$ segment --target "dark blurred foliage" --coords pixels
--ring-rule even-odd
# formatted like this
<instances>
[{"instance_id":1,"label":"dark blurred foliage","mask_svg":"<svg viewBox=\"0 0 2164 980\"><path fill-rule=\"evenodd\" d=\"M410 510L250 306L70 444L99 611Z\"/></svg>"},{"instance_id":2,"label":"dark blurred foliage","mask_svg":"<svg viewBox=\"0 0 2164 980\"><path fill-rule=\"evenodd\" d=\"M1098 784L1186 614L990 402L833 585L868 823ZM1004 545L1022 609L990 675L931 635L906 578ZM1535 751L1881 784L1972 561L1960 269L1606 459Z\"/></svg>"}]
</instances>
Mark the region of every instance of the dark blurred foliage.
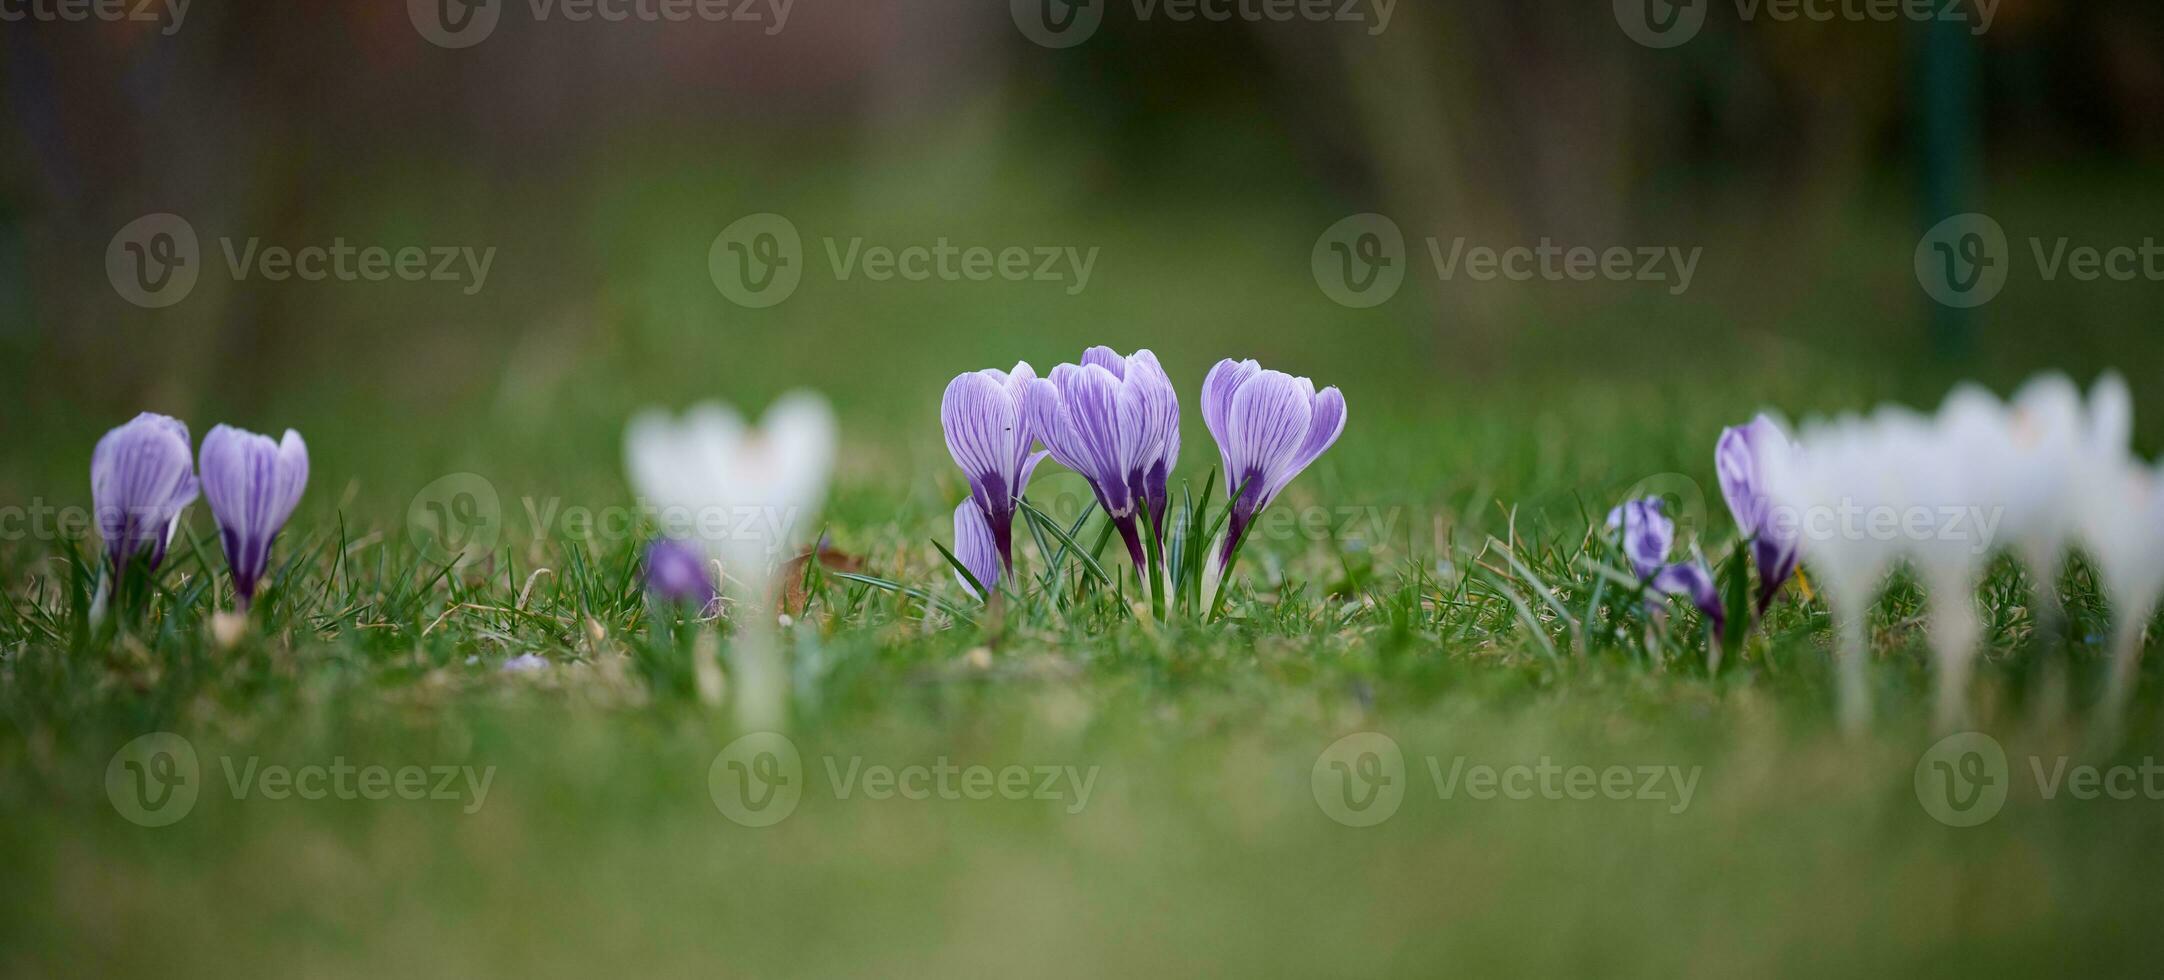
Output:
<instances>
[{"instance_id":1,"label":"dark blurred foliage","mask_svg":"<svg viewBox=\"0 0 2164 980\"><path fill-rule=\"evenodd\" d=\"M1358 24L1139 23L1128 3L1111 2L1102 31L1081 47L1053 52L1026 41L1000 3L799 1L778 36L751 25L565 24L509 14L486 44L455 52L425 44L398 1L234 2L199 0L174 38L150 24L6 23L5 130L0 142L0 236L8 381L69 401L85 385L117 405L193 394L211 383L208 363L319 367L341 359L312 296L288 289L206 290L203 299L149 315L115 300L99 260L114 229L145 212L179 211L208 234L240 229L269 241L317 241L377 222L425 227L434 239L499 241L522 262L518 289L457 310L456 317L511 325L579 315L620 286L590 232L609 207L603 188L657 178L801 193L786 184L856 186L860 211L896 192L881 172L923 176L931 208L975 193L983 177L947 160L898 165L965 133L1082 209L1205 208L1292 197L1299 214L1383 210L1410 228L1462 229L1500 241L1722 234L1777 244L1840 236L1841 214L1911 200L1917 173L1918 28L1882 23L1740 22L1731 3L1713 3L1702 35L1676 50L1650 50L1627 39L1606 2L1403 0L1379 38ZM2164 10L2152 0L2004 1L1976 49L1974 90L1977 173L2016 182L2032 169L2141 171L2164 162ZM437 310L374 309L407 342L428 344ZM1479 323L1478 298L1427 295L1437 319Z\"/></svg>"}]
</instances>

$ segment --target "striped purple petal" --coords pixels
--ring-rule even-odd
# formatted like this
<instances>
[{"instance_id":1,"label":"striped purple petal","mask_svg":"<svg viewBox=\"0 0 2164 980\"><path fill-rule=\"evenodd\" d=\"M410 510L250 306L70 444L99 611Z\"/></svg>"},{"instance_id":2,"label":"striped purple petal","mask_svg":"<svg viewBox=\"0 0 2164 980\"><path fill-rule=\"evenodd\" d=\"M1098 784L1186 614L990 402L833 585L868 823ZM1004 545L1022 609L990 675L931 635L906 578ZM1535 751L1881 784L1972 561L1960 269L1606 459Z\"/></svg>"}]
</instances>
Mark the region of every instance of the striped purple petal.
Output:
<instances>
[{"instance_id":1,"label":"striped purple petal","mask_svg":"<svg viewBox=\"0 0 2164 980\"><path fill-rule=\"evenodd\" d=\"M1725 428L1716 446L1715 463L1721 491L1742 535L1750 539L1760 581L1759 605L1762 610L1797 566L1798 530L1773 519L1773 509L1767 489L1766 467L1769 455L1792 451L1788 438L1773 421L1761 414L1744 426Z\"/></svg>"},{"instance_id":2,"label":"striped purple petal","mask_svg":"<svg viewBox=\"0 0 2164 980\"><path fill-rule=\"evenodd\" d=\"M1704 566L1695 562L1670 564L1662 567L1651 578L1651 587L1661 594L1687 596L1711 624L1715 635L1720 635L1725 629L1725 613L1721 604L1713 577Z\"/></svg>"},{"instance_id":3,"label":"striped purple petal","mask_svg":"<svg viewBox=\"0 0 2164 980\"><path fill-rule=\"evenodd\" d=\"M1093 488L1102 506L1115 518L1132 517L1133 501L1123 465L1122 447L1137 440L1122 433L1121 380L1101 365L1079 366L1064 364L1054 367L1049 379L1036 383L1031 396L1042 440L1055 459L1084 477ZM1135 418L1131 407L1128 420Z\"/></svg>"},{"instance_id":4,"label":"striped purple petal","mask_svg":"<svg viewBox=\"0 0 2164 980\"><path fill-rule=\"evenodd\" d=\"M281 441L221 424L205 436L200 457L203 493L218 523L239 606L248 607L267 568L272 543L297 506L306 486L309 470L306 445L298 433L288 428Z\"/></svg>"},{"instance_id":5,"label":"striped purple petal","mask_svg":"<svg viewBox=\"0 0 2164 980\"><path fill-rule=\"evenodd\" d=\"M972 500L986 518L1002 563L1011 567L1011 532L1015 498L1022 493L1038 458L1029 451L1038 438L1027 402L1036 375L1027 362L1020 362L1011 373L990 369L959 375L950 382L942 399L941 418L948 450L969 481Z\"/></svg>"},{"instance_id":6,"label":"striped purple petal","mask_svg":"<svg viewBox=\"0 0 2164 980\"><path fill-rule=\"evenodd\" d=\"M1201 400L1205 424L1218 443L1232 510L1220 558L1228 559L1251 521L1342 434L1347 416L1343 395L1333 386L1318 393L1309 379L1260 368L1256 361L1221 360L1206 376Z\"/></svg>"},{"instance_id":7,"label":"striped purple petal","mask_svg":"<svg viewBox=\"0 0 2164 980\"><path fill-rule=\"evenodd\" d=\"M987 590L996 588L1000 575L1001 560L993 536L993 530L986 522L981 512L968 501L962 501L954 511L955 556ZM956 572L956 581L981 599L989 599L988 595L971 587L960 573Z\"/></svg>"},{"instance_id":8,"label":"striped purple petal","mask_svg":"<svg viewBox=\"0 0 2164 980\"><path fill-rule=\"evenodd\" d=\"M1180 447L1178 394L1154 353L1145 348L1125 357L1101 345L1086 350L1078 364L1060 364L1033 391L1032 404L1041 438L1056 460L1084 477L1121 534L1138 569L1147 563L1139 530L1139 508L1147 507L1155 535L1150 545L1162 550L1169 481Z\"/></svg>"},{"instance_id":9,"label":"striped purple petal","mask_svg":"<svg viewBox=\"0 0 2164 980\"><path fill-rule=\"evenodd\" d=\"M1137 394L1139 436L1137 449L1130 461L1129 481L1135 494L1149 509L1157 547L1163 549L1164 520L1169 501L1168 485L1171 472L1176 465L1179 448L1179 402L1176 390L1153 352L1142 348L1126 359L1125 384Z\"/></svg>"},{"instance_id":10,"label":"striped purple petal","mask_svg":"<svg viewBox=\"0 0 2164 980\"><path fill-rule=\"evenodd\" d=\"M1222 469L1228 476L1227 493L1235 489L1229 482L1233 467L1229 453L1226 426L1233 394L1247 379L1260 372L1259 364L1253 360L1237 361L1225 359L1214 365L1205 378L1200 398L1204 425L1220 448Z\"/></svg>"},{"instance_id":11,"label":"striped purple petal","mask_svg":"<svg viewBox=\"0 0 2164 980\"><path fill-rule=\"evenodd\" d=\"M130 557L147 551L152 569L160 563L185 507L197 497L199 487L193 467L190 433L185 423L171 417L147 412L103 435L94 450L91 468L92 496L98 527L116 574L124 570Z\"/></svg>"},{"instance_id":12,"label":"striped purple petal","mask_svg":"<svg viewBox=\"0 0 2164 980\"><path fill-rule=\"evenodd\" d=\"M1641 579L1651 579L1660 571L1674 543L1675 529L1673 521L1663 513L1663 502L1657 496L1623 502L1609 512L1606 523L1609 530L1620 532L1621 543L1626 556Z\"/></svg>"},{"instance_id":13,"label":"striped purple petal","mask_svg":"<svg viewBox=\"0 0 2164 980\"><path fill-rule=\"evenodd\" d=\"M1221 448L1227 459L1227 488L1244 488L1242 496L1255 499L1254 511L1265 507L1306 437L1313 416L1314 396L1310 382L1280 372L1263 370L1242 383L1234 393L1225 420L1225 437Z\"/></svg>"}]
</instances>

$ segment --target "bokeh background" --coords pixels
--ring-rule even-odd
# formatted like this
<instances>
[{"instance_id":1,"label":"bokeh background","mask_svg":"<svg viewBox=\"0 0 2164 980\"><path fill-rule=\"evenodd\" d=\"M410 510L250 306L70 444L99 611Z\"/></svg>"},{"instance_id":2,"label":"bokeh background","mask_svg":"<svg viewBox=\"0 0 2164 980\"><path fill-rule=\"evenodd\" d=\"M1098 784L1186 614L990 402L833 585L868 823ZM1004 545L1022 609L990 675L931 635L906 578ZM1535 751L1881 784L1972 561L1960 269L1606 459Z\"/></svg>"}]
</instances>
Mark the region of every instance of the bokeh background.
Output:
<instances>
[{"instance_id":1,"label":"bokeh background","mask_svg":"<svg viewBox=\"0 0 2164 980\"><path fill-rule=\"evenodd\" d=\"M455 2L201 3L168 36L166 23L9 22L0 166L0 405L6 430L0 497L83 497L82 467L95 435L140 409L308 434L318 456L316 506L398 507L431 477L463 469L576 495L621 496L617 435L633 409L719 396L751 407L800 384L836 399L850 443L842 481L908 486L943 513L935 401L954 372L1028 359L1043 369L1091 343L1154 347L1186 387L1219 356L1247 355L1346 389L1356 417L1346 463L1436 486L1479 487L1483 459L1416 464L1423 432L1496 430L1493 453L1518 453L1527 433L1675 433L1677 459L1562 459L1562 476L1697 466L1716 426L1763 404L1800 414L1895 398L1929 405L1959 376L2006 388L2036 368L2123 369L2146 395L2164 293L2155 281L2045 281L2026 255L2030 235L2108 248L2153 236L2164 199L2164 11L2142 0L1998 3L1984 33L1962 24L1785 21L1702 0L1703 27L1669 49L1634 42L1611 3L1419 2L1353 6L1355 22L1177 22L1162 8L1112 2L1082 44L1050 49L1017 27L1031 4L795 2L785 22L665 23L576 21L505 0L483 41L457 50L430 43L416 24ZM1671 245L1704 249L1692 286L1680 296L1652 283L1443 281L1428 273L1421 238L1477 244ZM1058 283L836 281L821 248L861 236L870 244L1068 245L1100 250L1091 282L1075 295ZM472 246L497 252L477 295L450 283L233 281L216 243ZM2015 244L2009 285L1985 307L1956 315L1928 299L1911 263L1920 233L1940 216L1970 209L1993 215ZM1325 227L1361 211L1386 214L1405 231L1414 274L1388 303L1351 310L1318 289L1309 256ZM783 214L802 232L810 273L785 303L747 310L721 295L706 262L717 233L756 211ZM107 281L105 255L119 228L158 211L182 215L201 237L205 274L185 300L160 310L135 307Z\"/></svg>"},{"instance_id":2,"label":"bokeh background","mask_svg":"<svg viewBox=\"0 0 2164 980\"><path fill-rule=\"evenodd\" d=\"M181 24L0 20L0 506L87 506L90 445L139 410L308 436L313 483L281 549L370 548L378 582L321 569L311 582L407 595L397 528L420 489L451 473L480 473L511 502L622 504L621 426L637 408L719 398L752 408L801 385L833 399L847 443L829 516L838 545L883 573L945 583L927 548L963 491L936 425L939 392L961 370L1075 359L1087 344L1155 348L1187 398L1185 477L1215 462L1192 393L1217 357L1248 355L1346 391L1347 434L1278 504L1377 507L1393 521L1382 539L1571 540L1634 480L1670 472L1710 488L1715 434L1763 406L1798 416L1894 400L1929 406L1962 377L2005 391L2036 370L2124 371L2136 392L2138 447L2158 447L2164 285L2043 276L2028 244L2140 248L2164 229L2164 7L2151 0L2000 0L1982 34L1960 23L1783 20L1738 2L1401 0L1344 22L1181 21L1143 1L1102 0L1096 29L1065 48L1038 43L1022 25L1064 3L793 1L786 22L656 23L538 19L528 0L195 0ZM0 972L205 975L737 970L751 975L1218 972L1260 975L1470 970L1608 974L2134 972L2150 955L2164 851L2153 804L2018 804L1967 837L1925 819L1911 785L1928 674L1920 650L1886 657L1887 737L1861 744L1833 734L1823 656L1800 598L1775 656L1716 677L1601 662L1567 676L1497 624L1433 637L1396 622L1345 623L1327 576L1352 565L1320 542L1271 541L1242 559L1255 582L1290 584L1271 624L1010 639L903 617L833 631L797 654L823 682L799 696L805 753L1105 763L1108 785L1081 819L1031 807L908 808L813 800L785 826L741 834L710 806L706 776L728 722L621 672L575 630L362 631L163 659L137 644L96 660L13 650L0 671L0 815ZM1426 798L1378 829L1329 824L1307 797L1317 751L1357 727L1389 727L1412 753L1707 765L1695 809L1460 806ZM505 772L480 811L205 798L201 814L156 832L121 822L96 781L118 741L165 726L228 758L477 761ZM1423 254L1428 237L1487 245L1671 246L1701 252L1690 284L1438 280ZM495 249L486 284L233 280L220 241ZM1061 247L1098 251L1089 283L836 280L824 242ZM1915 268L1925 229L1970 210L1993 216L2011 240L2004 289L1966 312L1933 302ZM1333 302L1310 261L1326 228L1359 213L1388 215L1407 239L1408 277L1390 300L1360 309ZM726 227L752 213L782 214L803 236L804 279L782 303L747 309L717 287L708 253ZM201 238L199 282L175 305L140 308L107 275L119 230L156 213L180 214ZM1978 702L1996 730L2020 726L2029 660L2009 659ZM57 566L51 542L0 537L14 602ZM423 28L489 8L497 22L476 44L443 47ZM1652 47L1626 28L1688 8L1704 20ZM558 667L529 685L493 665L539 644ZM2018 746L2070 752L2066 725L2043 723ZM1032 497L1080 486L1048 467ZM594 551L627 569L632 541ZM1407 545L1424 562L1472 555Z\"/></svg>"}]
</instances>

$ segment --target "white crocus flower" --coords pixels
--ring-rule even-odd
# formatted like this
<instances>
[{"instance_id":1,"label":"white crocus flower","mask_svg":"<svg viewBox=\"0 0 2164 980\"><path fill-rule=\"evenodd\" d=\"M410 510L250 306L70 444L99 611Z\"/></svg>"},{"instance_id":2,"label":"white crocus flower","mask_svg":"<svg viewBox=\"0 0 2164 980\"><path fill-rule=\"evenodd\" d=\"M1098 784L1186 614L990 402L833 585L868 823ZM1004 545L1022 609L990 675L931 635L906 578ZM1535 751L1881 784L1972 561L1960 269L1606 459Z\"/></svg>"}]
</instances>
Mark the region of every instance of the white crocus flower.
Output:
<instances>
[{"instance_id":1,"label":"white crocus flower","mask_svg":"<svg viewBox=\"0 0 2164 980\"><path fill-rule=\"evenodd\" d=\"M770 407L756 428L749 428L734 410L717 402L700 405L678 418L653 410L634 418L626 431L626 468L634 490L654 511L665 534L697 543L709 561L721 563L724 588L748 609L761 608L770 598L770 571L792 539L807 534L825 497L838 443L835 420L825 400L812 392L787 393ZM774 619L760 612L736 618L736 700L739 723L749 730L774 730L783 724L786 684L772 632ZM719 678L704 664L700 693L711 702L719 697Z\"/></svg>"},{"instance_id":2,"label":"white crocus flower","mask_svg":"<svg viewBox=\"0 0 2164 980\"><path fill-rule=\"evenodd\" d=\"M1854 733L1870 720L1870 700L1865 669L1867 614L1897 553L1895 537L1873 521L1872 514L1898 514L1905 503L1892 452L1878 422L1852 417L1803 427L1792 452L1768 457L1766 474L1769 495L1776 507L1775 520L1794 528L1803 561L1810 565L1834 620L1839 688L1839 710L1843 726Z\"/></svg>"},{"instance_id":3,"label":"white crocus flower","mask_svg":"<svg viewBox=\"0 0 2164 980\"><path fill-rule=\"evenodd\" d=\"M2132 457L2123 457L2114 463L2094 461L2079 476L2075 520L2076 534L2094 562L2113 616L2112 660L2100 722L2115 733L2131 695L2142 648L2142 634L2164 589L2164 483L2159 474Z\"/></svg>"},{"instance_id":4,"label":"white crocus flower","mask_svg":"<svg viewBox=\"0 0 2164 980\"><path fill-rule=\"evenodd\" d=\"M1926 586L1928 632L1937 665L1936 726L1943 731L1959 730L1967 719L1967 695L1975 656L1982 638L1982 620L1975 597L1989 557L1996 548L2006 507L2007 462L2012 455L2007 412L1999 400L1979 387L1963 385L1950 394L1927 429L1917 430L1897 421L1888 432L1890 458L1906 473L1909 512L1903 515L1902 548Z\"/></svg>"}]
</instances>

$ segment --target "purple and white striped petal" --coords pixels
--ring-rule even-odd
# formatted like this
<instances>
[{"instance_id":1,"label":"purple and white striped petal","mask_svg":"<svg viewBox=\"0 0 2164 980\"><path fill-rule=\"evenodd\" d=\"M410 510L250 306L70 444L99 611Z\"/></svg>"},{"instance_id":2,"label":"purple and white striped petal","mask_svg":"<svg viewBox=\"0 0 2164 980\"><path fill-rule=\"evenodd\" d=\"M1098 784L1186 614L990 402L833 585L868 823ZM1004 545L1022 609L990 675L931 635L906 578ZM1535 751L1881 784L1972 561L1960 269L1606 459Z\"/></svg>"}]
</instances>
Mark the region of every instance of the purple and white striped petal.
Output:
<instances>
[{"instance_id":1,"label":"purple and white striped petal","mask_svg":"<svg viewBox=\"0 0 2164 980\"><path fill-rule=\"evenodd\" d=\"M1157 547L1162 548L1165 515L1169 502L1169 477L1176 464L1180 444L1178 395L1168 376L1152 351L1140 349L1126 359L1125 384L1136 393L1140 426L1140 447L1131 461L1130 482L1135 494L1149 509Z\"/></svg>"},{"instance_id":2,"label":"purple and white striped petal","mask_svg":"<svg viewBox=\"0 0 2164 980\"><path fill-rule=\"evenodd\" d=\"M1686 595L1711 624L1715 637L1719 636L1725 629L1725 615L1713 577L1704 566L1695 562L1666 564L1653 575L1650 584L1654 590L1664 595Z\"/></svg>"},{"instance_id":3,"label":"purple and white striped petal","mask_svg":"<svg viewBox=\"0 0 2164 980\"><path fill-rule=\"evenodd\" d=\"M1123 465L1122 447L1138 440L1122 433L1121 380L1101 365L1078 366L1063 364L1054 368L1049 379L1035 384L1031 403L1037 414L1040 436L1053 458L1086 478L1109 514L1115 518L1127 518L1133 515L1133 501ZM1127 417L1130 422L1135 419L1131 408Z\"/></svg>"},{"instance_id":4,"label":"purple and white striped petal","mask_svg":"<svg viewBox=\"0 0 2164 980\"><path fill-rule=\"evenodd\" d=\"M942 399L941 419L949 452L970 482L972 501L984 515L1002 563L1011 568L1011 532L1015 498L1021 494L1037 458L1029 452L1037 437L1027 401L1037 377L1027 362L1019 362L1012 373L990 370L967 373L952 379Z\"/></svg>"},{"instance_id":5,"label":"purple and white striped petal","mask_svg":"<svg viewBox=\"0 0 2164 980\"><path fill-rule=\"evenodd\" d=\"M1346 408L1342 393L1332 386L1318 393L1309 379L1260 368L1256 361L1221 360L1206 376L1201 401L1205 425L1218 443L1232 510L1220 560L1229 560L1247 526L1308 466L1333 444L1345 428Z\"/></svg>"},{"instance_id":6,"label":"purple and white striped petal","mask_svg":"<svg viewBox=\"0 0 2164 980\"><path fill-rule=\"evenodd\" d=\"M1227 495L1236 487L1230 482L1233 468L1228 448L1229 443L1226 426L1233 394L1247 379L1260 372L1259 363L1253 360L1237 361L1225 359L1214 365L1205 377L1200 402L1205 427L1220 448L1222 471L1228 476Z\"/></svg>"},{"instance_id":7,"label":"purple and white striped petal","mask_svg":"<svg viewBox=\"0 0 2164 980\"><path fill-rule=\"evenodd\" d=\"M1675 530L1673 521L1663 513L1663 502L1657 496L1623 502L1608 513L1606 525L1610 531L1619 531L1624 552L1641 579L1651 579L1660 571L1674 542Z\"/></svg>"},{"instance_id":8,"label":"purple and white striped petal","mask_svg":"<svg viewBox=\"0 0 2164 980\"><path fill-rule=\"evenodd\" d=\"M1221 447L1227 458L1227 490L1240 489L1242 498L1255 500L1252 510L1259 511L1268 503L1278 478L1284 473L1306 437L1312 419L1314 398L1311 384L1282 372L1261 371L1246 381L1234 392L1225 422L1225 440Z\"/></svg>"},{"instance_id":9,"label":"purple and white striped petal","mask_svg":"<svg viewBox=\"0 0 2164 980\"><path fill-rule=\"evenodd\" d=\"M1725 428L1716 446L1715 464L1721 490L1741 533L1750 539L1760 581L1758 604L1762 611L1797 566L1799 546L1797 529L1774 519L1775 513L1767 487L1768 456L1792 452L1790 440L1772 420L1762 414L1743 426Z\"/></svg>"},{"instance_id":10,"label":"purple and white striped petal","mask_svg":"<svg viewBox=\"0 0 2164 980\"><path fill-rule=\"evenodd\" d=\"M147 550L152 569L161 562L184 508L198 495L199 485L194 471L190 434L185 423L167 416L146 412L103 436L95 447L91 467L92 496L98 527L116 574L124 570L129 558Z\"/></svg>"},{"instance_id":11,"label":"purple and white striped petal","mask_svg":"<svg viewBox=\"0 0 2164 980\"><path fill-rule=\"evenodd\" d=\"M239 606L247 608L268 565L271 545L299 502L307 483L309 468L306 446L298 433L288 428L281 441L221 424L207 434L201 449L202 489L219 526Z\"/></svg>"},{"instance_id":12,"label":"purple and white striped petal","mask_svg":"<svg viewBox=\"0 0 2164 980\"><path fill-rule=\"evenodd\" d=\"M1055 459L1084 477L1121 534L1138 569L1147 563L1139 530L1139 508L1147 507L1155 533L1151 546L1162 549L1169 480L1179 450L1179 409L1177 392L1154 354L1145 349L1125 357L1101 345L1086 350L1078 364L1058 364L1032 394L1032 409L1040 437Z\"/></svg>"},{"instance_id":13,"label":"purple and white striped petal","mask_svg":"<svg viewBox=\"0 0 2164 980\"><path fill-rule=\"evenodd\" d=\"M996 588L1000 575L1001 562L993 537L993 530L970 501L962 501L954 511L955 556L987 590ZM989 595L972 587L959 571L954 575L958 583L981 599L988 599Z\"/></svg>"},{"instance_id":14,"label":"purple and white striped petal","mask_svg":"<svg viewBox=\"0 0 2164 980\"><path fill-rule=\"evenodd\" d=\"M718 592L708 572L708 564L701 549L687 542L671 538L658 538L650 544L647 551L644 572L648 591L662 602L688 604L702 610L713 602Z\"/></svg>"},{"instance_id":15,"label":"purple and white striped petal","mask_svg":"<svg viewBox=\"0 0 2164 980\"><path fill-rule=\"evenodd\" d=\"M1263 505L1267 506L1293 479L1333 444L1342 433L1346 422L1346 406L1341 392L1334 385L1312 395L1310 420L1304 436L1292 455L1272 478L1264 496ZM1309 386L1306 379L1299 379L1304 386Z\"/></svg>"}]
</instances>

